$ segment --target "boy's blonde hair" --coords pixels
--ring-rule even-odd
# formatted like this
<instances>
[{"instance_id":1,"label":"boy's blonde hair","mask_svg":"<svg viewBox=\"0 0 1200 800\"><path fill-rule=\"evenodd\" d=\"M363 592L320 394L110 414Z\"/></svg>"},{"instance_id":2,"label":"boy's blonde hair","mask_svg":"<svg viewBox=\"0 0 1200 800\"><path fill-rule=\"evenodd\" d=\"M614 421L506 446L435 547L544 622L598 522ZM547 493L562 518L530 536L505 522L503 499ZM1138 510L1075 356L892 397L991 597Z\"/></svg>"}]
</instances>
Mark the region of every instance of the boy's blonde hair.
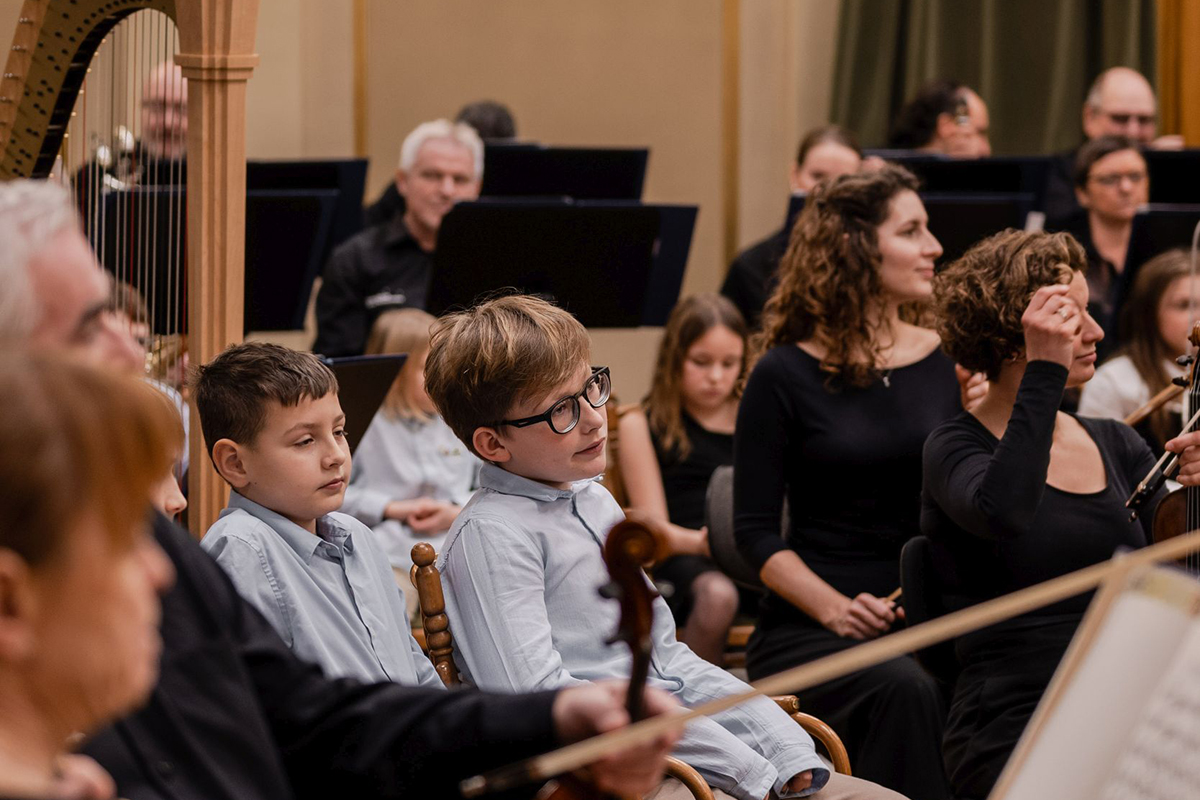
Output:
<instances>
[{"instance_id":1,"label":"boy's blonde hair","mask_svg":"<svg viewBox=\"0 0 1200 800\"><path fill-rule=\"evenodd\" d=\"M415 364L429 347L431 329L436 320L433 316L422 310L414 308L404 308L385 311L375 320L364 352L369 355L406 353L408 357L401 368L382 405L382 410L386 416L396 419L426 419L427 415L410 404L406 387L409 381L418 379Z\"/></svg>"},{"instance_id":2,"label":"boy's blonde hair","mask_svg":"<svg viewBox=\"0 0 1200 800\"><path fill-rule=\"evenodd\" d=\"M532 296L512 295L486 301L468 310L447 315L439 320L433 331L425 373L427 391L446 423L476 456L472 439L476 428L495 425L507 417L515 406L548 392L571 377L589 359L590 342L586 329L569 313L544 300Z\"/></svg>"}]
</instances>

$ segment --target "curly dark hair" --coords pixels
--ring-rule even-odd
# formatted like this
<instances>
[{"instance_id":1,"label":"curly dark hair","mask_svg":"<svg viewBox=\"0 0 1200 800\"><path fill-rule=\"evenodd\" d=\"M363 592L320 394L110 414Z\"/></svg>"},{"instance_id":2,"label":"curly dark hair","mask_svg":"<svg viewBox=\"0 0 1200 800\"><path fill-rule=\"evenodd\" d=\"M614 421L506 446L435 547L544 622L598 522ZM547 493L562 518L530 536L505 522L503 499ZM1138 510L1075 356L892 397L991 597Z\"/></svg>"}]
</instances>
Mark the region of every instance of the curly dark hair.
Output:
<instances>
[{"instance_id":1,"label":"curly dark hair","mask_svg":"<svg viewBox=\"0 0 1200 800\"><path fill-rule=\"evenodd\" d=\"M879 276L881 257L878 245L878 227L887 219L893 198L902 191L917 191L919 184L912 172L891 163L876 171L844 176L815 188L793 228L789 245L779 267L779 282L764 310L762 331L754 338L755 357L780 344L812 340L825 351L820 367L828 376L831 389L838 380L853 386L866 386L877 377L880 347L868 313L881 302L882 287Z\"/></svg>"},{"instance_id":2,"label":"curly dark hair","mask_svg":"<svg viewBox=\"0 0 1200 800\"><path fill-rule=\"evenodd\" d=\"M1072 274L1086 270L1087 259L1083 246L1068 233L1025 232L1009 228L980 242L934 277L934 314L943 349L951 358L972 372L983 372L995 380L1004 362L1023 356L1025 345L1022 317L1034 293L1041 287L1071 282Z\"/></svg>"},{"instance_id":3,"label":"curly dark hair","mask_svg":"<svg viewBox=\"0 0 1200 800\"><path fill-rule=\"evenodd\" d=\"M966 87L956 80L937 80L926 85L900 109L888 135L888 147L902 149L915 149L928 145L935 135L938 117L943 113L955 116L968 115Z\"/></svg>"}]
</instances>

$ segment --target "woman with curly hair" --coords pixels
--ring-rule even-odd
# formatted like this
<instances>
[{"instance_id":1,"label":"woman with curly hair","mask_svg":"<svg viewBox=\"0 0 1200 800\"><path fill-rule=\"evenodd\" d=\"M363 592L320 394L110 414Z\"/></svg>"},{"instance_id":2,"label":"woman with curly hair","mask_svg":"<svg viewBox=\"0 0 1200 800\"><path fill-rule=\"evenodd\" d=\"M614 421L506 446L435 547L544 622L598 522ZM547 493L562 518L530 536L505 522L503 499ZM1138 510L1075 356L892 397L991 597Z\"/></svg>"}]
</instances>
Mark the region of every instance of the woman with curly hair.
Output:
<instances>
[{"instance_id":1,"label":"woman with curly hair","mask_svg":"<svg viewBox=\"0 0 1200 800\"><path fill-rule=\"evenodd\" d=\"M921 528L932 540L944 605L953 611L1110 558L1116 548L1146 545L1151 508L1131 524L1123 502L1155 462L1143 439L1118 421L1077 417L1058 410L1065 389L1084 385L1095 373L1096 347L1104 332L1088 312L1085 250L1071 235L1008 230L976 245L935 279L935 311L944 349L965 367L987 373L990 385L980 404L934 430L925 446ZM1031 715L1084 614L1091 595L1081 595L959 638L954 645L961 670L954 688L944 746L947 770L956 798L986 798Z\"/></svg>"},{"instance_id":2,"label":"woman with curly hair","mask_svg":"<svg viewBox=\"0 0 1200 800\"><path fill-rule=\"evenodd\" d=\"M748 673L755 679L841 650L888 632L904 616L887 597L899 584L899 550L918 530L921 446L929 432L962 409L953 362L940 352L936 333L906 321L931 294L935 262L943 250L929 230L914 176L900 167L887 166L876 172L846 176L817 188L797 221L755 348L758 358L745 387L735 429L735 520L737 543L768 589L747 654ZM940 750L945 706L935 681L907 656L799 693L802 707L830 722L847 746L857 775L923 800L948 797ZM790 520L782 537L785 499Z\"/></svg>"}]
</instances>

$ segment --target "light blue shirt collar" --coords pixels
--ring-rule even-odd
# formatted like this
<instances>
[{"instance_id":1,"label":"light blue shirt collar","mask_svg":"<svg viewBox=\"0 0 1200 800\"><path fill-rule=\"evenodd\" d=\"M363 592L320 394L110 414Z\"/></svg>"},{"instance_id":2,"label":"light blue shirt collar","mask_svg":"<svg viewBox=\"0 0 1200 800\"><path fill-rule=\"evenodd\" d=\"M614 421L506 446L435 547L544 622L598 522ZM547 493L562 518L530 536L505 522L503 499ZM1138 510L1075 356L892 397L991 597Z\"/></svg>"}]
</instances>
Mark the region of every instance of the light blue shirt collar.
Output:
<instances>
[{"instance_id":1,"label":"light blue shirt collar","mask_svg":"<svg viewBox=\"0 0 1200 800\"><path fill-rule=\"evenodd\" d=\"M271 527L287 545L308 564L323 542L344 548L348 552L353 552L352 532L328 514L316 520L317 535L314 535L282 515L255 502L235 491L231 491L227 508L243 510Z\"/></svg>"},{"instance_id":2,"label":"light blue shirt collar","mask_svg":"<svg viewBox=\"0 0 1200 800\"><path fill-rule=\"evenodd\" d=\"M481 488L485 488L503 494L512 495L542 501L549 501L572 498L576 493L589 484L599 480L599 476L575 482L566 490L557 489L540 482L512 473L491 463L484 463L480 469L479 482Z\"/></svg>"}]
</instances>

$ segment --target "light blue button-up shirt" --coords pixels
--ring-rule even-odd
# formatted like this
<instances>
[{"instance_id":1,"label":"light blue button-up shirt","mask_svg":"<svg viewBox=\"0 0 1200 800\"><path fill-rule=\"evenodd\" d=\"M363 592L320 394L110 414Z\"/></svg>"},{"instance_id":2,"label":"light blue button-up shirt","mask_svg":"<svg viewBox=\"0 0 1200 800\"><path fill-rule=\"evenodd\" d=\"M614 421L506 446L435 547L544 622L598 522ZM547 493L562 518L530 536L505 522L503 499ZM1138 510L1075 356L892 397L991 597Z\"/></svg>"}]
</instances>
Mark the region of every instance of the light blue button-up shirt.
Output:
<instances>
[{"instance_id":1,"label":"light blue button-up shirt","mask_svg":"<svg viewBox=\"0 0 1200 800\"><path fill-rule=\"evenodd\" d=\"M626 646L604 644L617 627L620 614L618 603L600 598L596 590L609 580L601 551L609 529L625 517L611 495L595 481L578 482L564 492L485 463L480 474L480 488L451 528L439 561L458 663L466 678L483 689L507 691L546 689L606 678L628 678L632 659ZM768 698L758 698L727 711L690 724L674 754L697 769L713 785L743 800L759 800L802 771L813 769L813 785L801 795L818 791L830 777L807 734ZM663 599L654 600L653 645L648 683L672 693L684 706L693 707L713 699L746 691L747 684L700 658L675 638L674 621Z\"/></svg>"},{"instance_id":2,"label":"light blue button-up shirt","mask_svg":"<svg viewBox=\"0 0 1200 800\"><path fill-rule=\"evenodd\" d=\"M387 559L372 540L372 531L353 518L338 512L318 518L316 536L282 516L232 491L229 503L200 544L228 574L239 593L265 616L288 645L303 659L321 666L329 677L353 677L367 682L392 681L408 685L444 686L411 633L403 598Z\"/></svg>"}]
</instances>

